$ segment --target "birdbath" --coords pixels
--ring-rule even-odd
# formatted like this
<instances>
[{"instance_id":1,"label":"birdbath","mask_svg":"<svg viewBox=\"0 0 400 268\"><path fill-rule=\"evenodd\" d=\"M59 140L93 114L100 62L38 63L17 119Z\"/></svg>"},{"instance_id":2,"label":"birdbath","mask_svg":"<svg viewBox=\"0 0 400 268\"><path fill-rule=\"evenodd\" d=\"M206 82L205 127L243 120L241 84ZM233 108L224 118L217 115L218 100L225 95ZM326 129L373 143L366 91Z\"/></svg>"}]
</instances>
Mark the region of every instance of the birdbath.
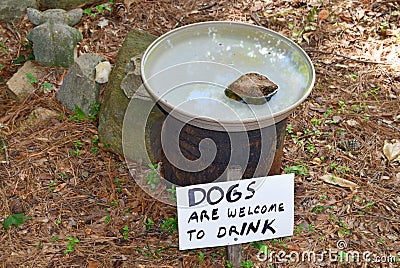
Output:
<instances>
[{"instance_id":1,"label":"birdbath","mask_svg":"<svg viewBox=\"0 0 400 268\"><path fill-rule=\"evenodd\" d=\"M169 32L155 40L144 53L141 66L141 75L146 89L150 95L168 115L164 122L161 137L163 155L162 168L164 178L170 182L181 186L226 180L230 167L241 167L242 171L240 178L250 178L280 173L283 144L287 119L294 109L303 102L310 93L315 81L315 73L311 60L299 46L289 39L271 30L253 25L235 22L204 22L185 26ZM264 102L256 104L248 103L230 98L225 94L225 90L240 77L249 73L256 73L264 76L278 86L278 90Z\"/></svg>"}]
</instances>

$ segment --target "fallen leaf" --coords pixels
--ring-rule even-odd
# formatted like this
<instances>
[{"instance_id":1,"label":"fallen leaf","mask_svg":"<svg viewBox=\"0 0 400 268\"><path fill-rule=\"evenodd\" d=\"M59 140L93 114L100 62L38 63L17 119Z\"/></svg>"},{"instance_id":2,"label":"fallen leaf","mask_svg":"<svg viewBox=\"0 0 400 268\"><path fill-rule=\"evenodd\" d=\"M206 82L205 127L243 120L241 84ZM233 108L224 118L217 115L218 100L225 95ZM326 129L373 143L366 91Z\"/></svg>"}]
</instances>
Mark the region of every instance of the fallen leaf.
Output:
<instances>
[{"instance_id":1,"label":"fallen leaf","mask_svg":"<svg viewBox=\"0 0 400 268\"><path fill-rule=\"evenodd\" d=\"M387 29L385 29L385 34L389 36L395 36L399 34L400 33L399 30Z\"/></svg>"},{"instance_id":2,"label":"fallen leaf","mask_svg":"<svg viewBox=\"0 0 400 268\"><path fill-rule=\"evenodd\" d=\"M398 241L399 239L399 237L395 235L390 234L386 234L386 237L392 241Z\"/></svg>"},{"instance_id":3,"label":"fallen leaf","mask_svg":"<svg viewBox=\"0 0 400 268\"><path fill-rule=\"evenodd\" d=\"M400 161L400 141L397 140L393 140L392 143L385 141L385 143L383 147L383 152L389 162L396 161Z\"/></svg>"},{"instance_id":4,"label":"fallen leaf","mask_svg":"<svg viewBox=\"0 0 400 268\"><path fill-rule=\"evenodd\" d=\"M250 11L254 11L252 12L258 11L262 9L262 5L263 6L261 1L258 1L254 3L254 4L250 9Z\"/></svg>"},{"instance_id":5,"label":"fallen leaf","mask_svg":"<svg viewBox=\"0 0 400 268\"><path fill-rule=\"evenodd\" d=\"M95 268L99 267L100 263L97 261L91 261L90 263L89 261L88 268Z\"/></svg>"},{"instance_id":6,"label":"fallen leaf","mask_svg":"<svg viewBox=\"0 0 400 268\"><path fill-rule=\"evenodd\" d=\"M356 17L357 21L359 21L363 18L365 14L365 10L361 9L359 9L358 11L357 9Z\"/></svg>"},{"instance_id":7,"label":"fallen leaf","mask_svg":"<svg viewBox=\"0 0 400 268\"><path fill-rule=\"evenodd\" d=\"M53 191L55 193L59 192L63 189L64 189L67 184L68 183L62 183L58 185Z\"/></svg>"},{"instance_id":8,"label":"fallen leaf","mask_svg":"<svg viewBox=\"0 0 400 268\"><path fill-rule=\"evenodd\" d=\"M20 225L24 224L25 220L26 219L30 219L30 217L29 217L22 213L23 214L13 214L4 219L3 223L3 227L6 232L10 226L13 225L16 227L17 227Z\"/></svg>"},{"instance_id":9,"label":"fallen leaf","mask_svg":"<svg viewBox=\"0 0 400 268\"><path fill-rule=\"evenodd\" d=\"M310 44L310 36L313 35L313 32L307 32L309 33L304 33L302 36L305 41L309 44Z\"/></svg>"},{"instance_id":10,"label":"fallen leaf","mask_svg":"<svg viewBox=\"0 0 400 268\"><path fill-rule=\"evenodd\" d=\"M322 10L319 12L317 17L318 21L326 20L329 16L329 12L328 11L324 9L325 10Z\"/></svg>"},{"instance_id":11,"label":"fallen leaf","mask_svg":"<svg viewBox=\"0 0 400 268\"><path fill-rule=\"evenodd\" d=\"M288 250L295 251L299 251L299 252L303 250L303 249L295 245L288 244L287 247Z\"/></svg>"},{"instance_id":12,"label":"fallen leaf","mask_svg":"<svg viewBox=\"0 0 400 268\"><path fill-rule=\"evenodd\" d=\"M324 174L321 178L324 182L342 187L347 187L353 189L353 188L357 188L359 186L355 183L350 181L336 176L330 173Z\"/></svg>"},{"instance_id":13,"label":"fallen leaf","mask_svg":"<svg viewBox=\"0 0 400 268\"><path fill-rule=\"evenodd\" d=\"M322 161L319 157L316 157L312 159L311 163L312 163L318 166L321 165Z\"/></svg>"},{"instance_id":14,"label":"fallen leaf","mask_svg":"<svg viewBox=\"0 0 400 268\"><path fill-rule=\"evenodd\" d=\"M326 107L321 107L310 105L310 110L315 111L320 113L324 113L328 110L327 109Z\"/></svg>"}]
</instances>

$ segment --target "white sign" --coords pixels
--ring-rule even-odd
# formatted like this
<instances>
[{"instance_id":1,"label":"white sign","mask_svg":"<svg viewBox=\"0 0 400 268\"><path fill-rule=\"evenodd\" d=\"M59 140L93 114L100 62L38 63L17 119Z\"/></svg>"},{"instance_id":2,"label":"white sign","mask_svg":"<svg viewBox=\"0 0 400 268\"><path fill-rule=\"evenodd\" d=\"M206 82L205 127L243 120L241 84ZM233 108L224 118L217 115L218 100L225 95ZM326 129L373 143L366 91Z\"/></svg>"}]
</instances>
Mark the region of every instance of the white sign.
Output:
<instances>
[{"instance_id":1,"label":"white sign","mask_svg":"<svg viewBox=\"0 0 400 268\"><path fill-rule=\"evenodd\" d=\"M293 235L294 215L294 173L274 176L225 182L202 184L183 187L177 187L177 198L178 212L179 246L180 250L231 245L288 236Z\"/></svg>"}]
</instances>

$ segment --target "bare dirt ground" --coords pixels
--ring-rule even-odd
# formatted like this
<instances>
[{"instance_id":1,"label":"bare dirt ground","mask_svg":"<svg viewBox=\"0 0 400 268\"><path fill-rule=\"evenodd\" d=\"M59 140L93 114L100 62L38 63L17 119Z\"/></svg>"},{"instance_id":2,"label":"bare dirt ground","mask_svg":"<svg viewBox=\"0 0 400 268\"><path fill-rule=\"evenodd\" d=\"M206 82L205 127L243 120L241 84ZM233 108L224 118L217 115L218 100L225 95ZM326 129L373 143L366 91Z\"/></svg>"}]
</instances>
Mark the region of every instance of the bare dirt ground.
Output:
<instances>
[{"instance_id":1,"label":"bare dirt ground","mask_svg":"<svg viewBox=\"0 0 400 268\"><path fill-rule=\"evenodd\" d=\"M290 237L243 245L243 267L398 267L400 262L400 161L395 151L400 140L400 34L398 26L400 19L400 1L283 1L258 1L240 0L230 1L118 0L110 6L113 11L91 8L76 27L83 32L84 40L78 45L79 53L93 52L106 56L112 63L126 34L137 27L158 36L179 26L201 21L218 20L241 21L270 28L298 42L311 57L317 72L315 88L312 93L290 118L285 144L282 172L295 172L295 233ZM64 70L49 69L45 80L36 82L37 91L20 104L6 96L6 83L32 51L25 37L33 26L26 17L21 21L0 24L0 61L1 65L0 102L0 219L4 226L14 220L7 230L0 228L0 267L222 267L227 263L223 248L179 251L175 222L176 208L156 201L141 190L130 176L122 157L109 152L97 139L96 122L69 120L72 113L61 106L54 97L62 81ZM319 254L315 260L286 261L275 257L261 262L256 256L260 249L283 253L312 251ZM38 105L58 112L60 118L46 121L29 128L22 127L29 113ZM44 82L52 83L52 90L45 92L42 86ZM354 252L360 253L359 264ZM29 218L17 218L19 213Z\"/></svg>"}]
</instances>

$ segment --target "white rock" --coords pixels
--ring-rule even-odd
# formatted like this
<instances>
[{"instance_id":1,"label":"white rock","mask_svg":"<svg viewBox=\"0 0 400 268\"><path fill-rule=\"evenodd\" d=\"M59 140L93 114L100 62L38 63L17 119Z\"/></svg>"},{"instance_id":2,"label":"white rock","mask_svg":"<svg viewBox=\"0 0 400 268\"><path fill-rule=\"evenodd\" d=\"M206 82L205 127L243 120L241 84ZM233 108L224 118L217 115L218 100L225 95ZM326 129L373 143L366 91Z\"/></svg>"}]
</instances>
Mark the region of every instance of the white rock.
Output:
<instances>
[{"instance_id":1,"label":"white rock","mask_svg":"<svg viewBox=\"0 0 400 268\"><path fill-rule=\"evenodd\" d=\"M108 82L108 78L111 71L111 66L110 62L106 61L102 62L101 62L95 67L96 71L95 81L98 83L102 84Z\"/></svg>"},{"instance_id":2,"label":"white rock","mask_svg":"<svg viewBox=\"0 0 400 268\"><path fill-rule=\"evenodd\" d=\"M103 18L98 22L98 26L101 28L103 28L109 25L109 20L108 20L104 18Z\"/></svg>"},{"instance_id":3,"label":"white rock","mask_svg":"<svg viewBox=\"0 0 400 268\"><path fill-rule=\"evenodd\" d=\"M358 122L357 121L353 119L350 119L345 122L350 126L354 126L358 125Z\"/></svg>"}]
</instances>

